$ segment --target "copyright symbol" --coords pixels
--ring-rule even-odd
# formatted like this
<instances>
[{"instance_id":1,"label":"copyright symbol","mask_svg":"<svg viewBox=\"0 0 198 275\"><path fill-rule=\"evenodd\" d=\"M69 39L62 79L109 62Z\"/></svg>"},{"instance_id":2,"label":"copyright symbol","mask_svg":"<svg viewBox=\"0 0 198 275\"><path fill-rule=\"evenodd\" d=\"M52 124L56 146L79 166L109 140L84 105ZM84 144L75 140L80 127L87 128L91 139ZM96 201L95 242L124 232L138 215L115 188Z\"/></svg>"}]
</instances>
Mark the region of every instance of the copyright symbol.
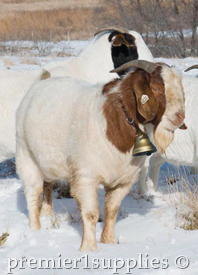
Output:
<instances>
[{"instance_id":1,"label":"copyright symbol","mask_svg":"<svg viewBox=\"0 0 198 275\"><path fill-rule=\"evenodd\" d=\"M189 267L190 263L189 259L185 256L181 255L179 256L175 259L175 263L176 267L178 267L180 269L187 269L185 268Z\"/></svg>"}]
</instances>

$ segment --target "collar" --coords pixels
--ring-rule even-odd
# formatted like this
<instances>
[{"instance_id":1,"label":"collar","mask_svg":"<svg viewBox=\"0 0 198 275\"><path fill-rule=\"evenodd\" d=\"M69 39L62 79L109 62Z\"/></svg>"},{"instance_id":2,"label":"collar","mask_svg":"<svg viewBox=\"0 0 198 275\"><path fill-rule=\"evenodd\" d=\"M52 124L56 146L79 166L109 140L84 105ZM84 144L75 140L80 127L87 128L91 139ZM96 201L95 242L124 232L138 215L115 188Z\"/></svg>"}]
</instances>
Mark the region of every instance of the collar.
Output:
<instances>
[{"instance_id":1,"label":"collar","mask_svg":"<svg viewBox=\"0 0 198 275\"><path fill-rule=\"evenodd\" d=\"M140 130L139 127L134 120L134 119L131 118L128 114L125 108L121 99L119 97L119 101L121 105L123 111L126 117L126 120L129 125L133 126L136 130Z\"/></svg>"}]
</instances>

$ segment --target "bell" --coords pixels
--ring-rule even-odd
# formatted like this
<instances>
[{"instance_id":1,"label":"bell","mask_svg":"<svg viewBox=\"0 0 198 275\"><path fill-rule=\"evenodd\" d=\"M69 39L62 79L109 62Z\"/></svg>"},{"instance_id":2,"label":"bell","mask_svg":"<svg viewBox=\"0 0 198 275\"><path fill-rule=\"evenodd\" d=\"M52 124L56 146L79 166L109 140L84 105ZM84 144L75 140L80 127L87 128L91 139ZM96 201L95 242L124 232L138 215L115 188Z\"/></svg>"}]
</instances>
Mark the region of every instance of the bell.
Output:
<instances>
[{"instance_id":1,"label":"bell","mask_svg":"<svg viewBox=\"0 0 198 275\"><path fill-rule=\"evenodd\" d=\"M133 156L141 156L145 155L149 156L153 153L157 151L156 147L153 145L146 134L140 131L139 130L136 136L133 151Z\"/></svg>"}]
</instances>

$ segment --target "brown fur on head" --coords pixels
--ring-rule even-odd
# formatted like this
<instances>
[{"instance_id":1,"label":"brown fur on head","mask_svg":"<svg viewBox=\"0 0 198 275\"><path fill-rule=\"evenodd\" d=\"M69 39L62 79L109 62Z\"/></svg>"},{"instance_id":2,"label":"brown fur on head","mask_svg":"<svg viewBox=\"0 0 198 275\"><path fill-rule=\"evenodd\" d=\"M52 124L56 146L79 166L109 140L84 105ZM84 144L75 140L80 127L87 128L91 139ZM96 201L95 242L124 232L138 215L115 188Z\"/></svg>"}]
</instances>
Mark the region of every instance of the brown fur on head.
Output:
<instances>
[{"instance_id":1,"label":"brown fur on head","mask_svg":"<svg viewBox=\"0 0 198 275\"><path fill-rule=\"evenodd\" d=\"M187 128L182 126L185 117L184 108L184 100L183 89L180 76L176 70L167 66L159 65L151 74L141 69L137 69L133 72L128 73L122 80L116 80L104 86L103 93L107 98L103 108L107 123L107 137L118 150L125 153L130 150L133 145L137 129L126 122L126 115L123 111L122 107L122 103L129 117L135 121L136 125L144 124L147 129L147 124L153 125L152 129L153 133L154 141L160 151L164 152L174 138L174 130L180 127L183 129Z\"/></svg>"},{"instance_id":2,"label":"brown fur on head","mask_svg":"<svg viewBox=\"0 0 198 275\"><path fill-rule=\"evenodd\" d=\"M126 110L129 117L133 119L137 125L144 124L152 122L156 119L155 123L159 123L165 109L164 85L160 76L160 69L159 69L151 75L144 71L137 69L136 71L130 73L122 80L115 80L105 85L103 89L103 94L107 97L103 107L103 111L107 122L107 138L117 149L124 153L128 152L133 146L137 129L126 122L126 116L123 111L122 104ZM147 101L142 101L145 95Z\"/></svg>"},{"instance_id":3,"label":"brown fur on head","mask_svg":"<svg viewBox=\"0 0 198 275\"><path fill-rule=\"evenodd\" d=\"M144 124L148 122L153 120L156 115L158 111L159 105L157 98L151 89L150 84L149 74L144 71L140 70L138 70L133 74L131 76L131 83L134 95L135 95L137 106L137 110L140 115L145 119Z\"/></svg>"},{"instance_id":4,"label":"brown fur on head","mask_svg":"<svg viewBox=\"0 0 198 275\"><path fill-rule=\"evenodd\" d=\"M149 120L154 126L154 140L159 150L164 153L166 149L170 144L173 141L175 129L179 128L183 130L187 129L186 125L182 123L185 117L184 108L184 99L183 88L181 82L181 78L177 71L173 68L159 64L159 66L150 74L146 75L148 79L149 85L153 95L157 101L158 106L156 114L153 120ZM152 110L153 107L153 103L148 101ZM144 123L145 124L149 122L148 118Z\"/></svg>"},{"instance_id":5,"label":"brown fur on head","mask_svg":"<svg viewBox=\"0 0 198 275\"><path fill-rule=\"evenodd\" d=\"M129 42L129 40L127 41L125 34L119 33L115 34L112 35L114 35L111 39L110 37L110 41L112 41L112 45L116 47L119 47L123 45L126 45L128 48L132 46L135 46L135 39L132 35L128 34L127 33L128 37L132 38L130 40Z\"/></svg>"}]
</instances>

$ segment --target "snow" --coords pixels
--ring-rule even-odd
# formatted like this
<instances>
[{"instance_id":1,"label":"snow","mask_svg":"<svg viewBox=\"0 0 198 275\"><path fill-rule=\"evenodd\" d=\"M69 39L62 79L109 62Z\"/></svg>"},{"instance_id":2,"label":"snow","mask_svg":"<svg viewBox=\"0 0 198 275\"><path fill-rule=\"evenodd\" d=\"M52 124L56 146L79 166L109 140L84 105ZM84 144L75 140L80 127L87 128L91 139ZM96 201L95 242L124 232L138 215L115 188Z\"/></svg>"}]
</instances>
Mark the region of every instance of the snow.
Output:
<instances>
[{"instance_id":1,"label":"snow","mask_svg":"<svg viewBox=\"0 0 198 275\"><path fill-rule=\"evenodd\" d=\"M191 176L188 168L178 169L170 165L166 164L161 168L159 190L155 193L151 191L146 198L140 198L137 194L137 187L135 186L129 195L125 197L121 205L116 225L116 235L118 239L118 244L100 244L100 237L104 222L98 222L96 230L99 251L94 253L82 253L78 251L82 236L82 228L76 204L73 199L57 199L57 192L53 191L53 203L54 213L52 218L41 218L41 231L30 231L28 224L28 214L22 184L15 174L9 174L5 163L1 171L0 188L0 238L6 231L9 235L4 245L0 247L0 275L10 274L21 275L45 275L80 274L84 275L93 274L108 274L173 275L198 275L198 231L186 231L178 226L178 214L172 199L175 195L174 190L171 191L166 179L174 177L177 183L181 181L181 173L185 174L189 180ZM33 70L40 66L55 60L63 60L67 57L57 57L53 55L49 57L33 57L37 64L21 63L22 56L0 56L0 69L7 69L6 61L10 61L9 69L14 70ZM198 59L189 57L184 59L172 59L158 58L157 61L164 62L177 67L182 71L192 64L198 63ZM75 42L71 45L73 55L78 54L87 43ZM100 213L103 221L104 191L102 186L99 190ZM55 265L53 269L53 260L49 263L50 268L46 269L46 261L41 267L41 259L46 260L54 259ZM181 204L182 213L191 211ZM196 76L197 73L195 69L187 74ZM181 259L181 265L188 266L183 269L177 267ZM66 258L67 269L63 266ZM13 268L8 269L10 264ZM31 48L31 43L27 44Z\"/></svg>"},{"instance_id":2,"label":"snow","mask_svg":"<svg viewBox=\"0 0 198 275\"><path fill-rule=\"evenodd\" d=\"M87 41L61 41L57 42L43 41L40 42L36 41L10 41L2 42L0 43L0 47L6 52L10 53L10 55L12 55L18 53L18 55L23 55L25 52L25 56L41 56L57 55L61 54L62 55L67 54L67 56L72 55L77 55L88 45L89 41L90 40L85 40Z\"/></svg>"}]
</instances>

